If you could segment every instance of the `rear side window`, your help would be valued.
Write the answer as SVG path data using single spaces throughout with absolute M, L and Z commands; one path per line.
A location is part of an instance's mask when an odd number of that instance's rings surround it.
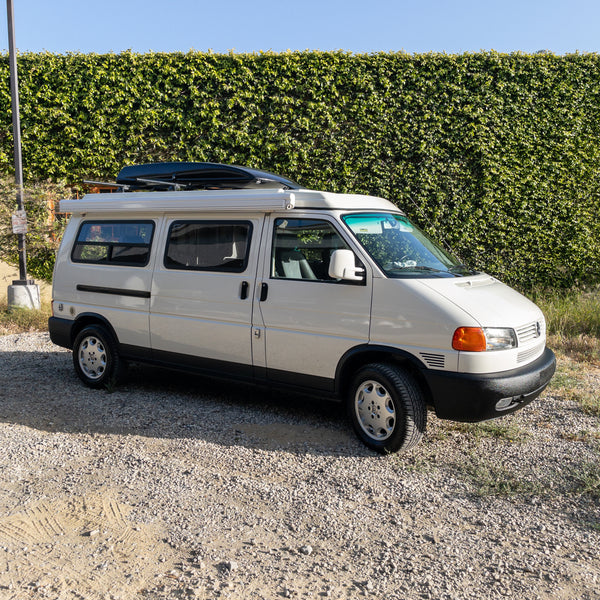
M 164 263 L 166 268 L 171 269 L 201 270 L 208 271 L 242 272 L 246 269 L 252 229 L 250 222 L 176 221 L 170 227 Z
M 97 264 L 110 264 L 141 267 L 148 264 L 154 229 L 154 222 L 150 221 L 87 221 L 82 224 L 78 233 L 72 252 L 72 260 L 75 262 Z

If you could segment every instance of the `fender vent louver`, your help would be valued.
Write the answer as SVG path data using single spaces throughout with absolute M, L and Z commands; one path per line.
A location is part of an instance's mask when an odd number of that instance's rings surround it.
M 441 354 L 427 353 L 421 352 L 420 355 L 429 368 L 440 369 L 445 368 L 445 356 Z

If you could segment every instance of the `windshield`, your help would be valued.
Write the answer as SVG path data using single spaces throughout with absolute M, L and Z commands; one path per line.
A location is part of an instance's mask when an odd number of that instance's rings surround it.
M 342 218 L 356 238 L 387 276 L 392 278 L 413 277 L 459 277 L 475 273 L 431 240 L 404 216 L 390 213 L 348 214 Z

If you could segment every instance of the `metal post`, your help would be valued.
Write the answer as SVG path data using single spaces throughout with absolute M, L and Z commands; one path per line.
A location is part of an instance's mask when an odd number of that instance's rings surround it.
M 15 179 L 17 190 L 16 198 L 17 202 L 17 214 L 21 219 L 24 215 L 23 182 L 23 176 L 21 146 L 21 137 L 16 49 L 14 31 L 14 16 L 12 0 L 7 0 L 10 75 L 14 148 Z M 39 286 L 32 280 L 27 280 L 26 245 L 25 232 L 17 232 L 18 238 L 19 264 L 19 280 L 13 281 L 13 285 L 8 287 L 7 298 L 9 308 L 16 307 L 40 309 L 40 303 Z M 26 231 L 26 224 L 23 230 Z
M 9 45 L 10 83 L 11 92 L 12 118 L 14 146 L 15 181 L 17 188 L 17 208 L 20 212 L 24 210 L 23 192 L 23 177 L 21 143 L 21 137 L 18 82 L 16 46 L 14 32 L 14 19 L 13 4 L 12 0 L 7 0 L 8 35 Z M 19 232 L 18 237 L 19 261 L 19 271 L 20 281 L 24 283 L 27 281 L 26 256 L 25 234 Z

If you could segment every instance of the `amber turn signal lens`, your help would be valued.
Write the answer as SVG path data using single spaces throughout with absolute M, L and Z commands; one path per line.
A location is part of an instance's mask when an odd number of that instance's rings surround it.
M 452 343 L 453 349 L 462 351 L 477 352 L 482 352 L 486 350 L 487 344 L 485 335 L 482 328 L 472 327 L 459 327 L 454 333 Z

